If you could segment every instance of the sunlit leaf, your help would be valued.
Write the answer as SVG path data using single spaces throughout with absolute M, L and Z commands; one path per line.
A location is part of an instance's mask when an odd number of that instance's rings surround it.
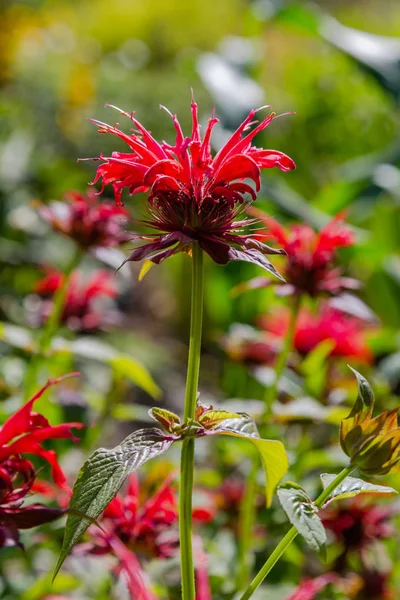
M 139 281 L 142 281 L 145 276 L 149 271 L 151 268 L 155 266 L 155 265 L 156 264 L 149 260 L 145 260 L 142 265 L 141 268 L 138 278 Z
M 318 552 L 324 551 L 326 540 L 326 533 L 323 525 L 319 517 L 317 508 L 304 490 L 298 485 L 291 482 L 287 482 L 278 487 L 277 493 L 283 508 L 292 524 L 299 532 L 311 548 Z
M 136 470 L 149 460 L 164 453 L 176 439 L 172 436 L 166 436 L 161 430 L 154 428 L 139 430 L 130 435 L 119 445 L 112 449 L 99 448 L 87 460 L 81 469 L 73 489 L 73 495 L 69 506 L 70 510 L 85 514 L 88 518 L 70 514 L 67 520 L 61 553 L 55 571 L 56 576 L 66 557 L 82 534 L 86 531 L 93 519 L 97 518 L 105 509 L 117 493 L 128 475 Z
M 353 497 L 359 494 L 397 494 L 398 492 L 391 487 L 372 484 L 363 480 L 349 476 L 333 491 L 324 505 L 325 506 L 333 501 L 340 500 Z M 330 474 L 321 474 L 320 477 L 325 490 L 337 476 Z
M 256 448 L 261 456 L 266 478 L 266 500 L 267 506 L 270 506 L 275 488 L 288 470 L 288 461 L 285 449 L 282 443 L 276 440 L 266 440 L 260 438 L 256 425 L 252 418 L 248 415 L 244 413 L 238 413 L 240 418 L 228 418 L 211 430 L 207 431 L 207 434 L 224 434 L 249 440 Z
M 224 410 L 208 410 L 198 418 L 198 422 L 206 428 L 210 429 L 227 420 L 233 418 L 236 419 L 241 417 L 238 413 L 229 412 Z

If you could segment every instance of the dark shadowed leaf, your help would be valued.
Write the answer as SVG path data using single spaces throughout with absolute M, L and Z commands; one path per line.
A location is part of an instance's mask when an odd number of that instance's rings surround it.
M 249 262 L 263 268 L 275 276 L 282 281 L 285 281 L 283 277 L 282 277 L 273 265 L 266 257 L 266 256 L 259 251 L 254 249 L 239 250 L 231 247 L 229 250 L 229 260 L 242 261 Z
M 358 384 L 358 395 L 357 399 L 349 416 L 353 416 L 363 411 L 368 410 L 373 406 L 374 400 L 374 396 L 373 391 L 370 385 L 364 376 L 351 367 L 349 367 L 353 372 L 356 376 Z
M 147 461 L 165 452 L 177 438 L 164 434 L 161 430 L 154 428 L 139 430 L 130 435 L 119 445 L 112 449 L 99 448 L 87 460 L 81 469 L 73 489 L 73 495 L 69 507 L 71 511 L 75 511 L 88 515 L 88 519 L 72 514 L 68 516 L 61 553 L 55 571 L 56 575 L 68 554 L 80 536 L 86 531 L 93 519 L 97 518 L 105 509 L 117 493 L 128 475 L 139 468 Z
M 287 482 L 278 487 L 277 493 L 283 508 L 292 524 L 299 532 L 311 548 L 318 552 L 324 551 L 326 542 L 326 533 L 322 523 L 317 513 L 317 508 L 304 490 L 298 485 L 291 482 Z
M 351 477 L 347 477 L 332 493 L 324 505 L 325 506 L 333 501 L 340 500 L 353 497 L 359 494 L 397 494 L 397 491 L 390 487 L 372 484 L 357 478 Z M 328 486 L 337 476 L 330 474 L 321 474 L 320 477 L 325 490 Z

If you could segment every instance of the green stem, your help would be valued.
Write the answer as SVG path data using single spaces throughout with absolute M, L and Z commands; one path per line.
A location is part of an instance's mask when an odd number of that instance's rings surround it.
M 61 285 L 58 289 L 54 296 L 52 310 L 41 332 L 38 342 L 38 348 L 37 353 L 32 359 L 26 372 L 24 384 L 24 392 L 25 400 L 29 398 L 36 384 L 37 372 L 42 358 L 49 348 L 53 338 L 58 329 L 65 303 L 70 278 L 72 273 L 78 265 L 81 259 L 82 252 L 79 246 L 74 253 L 72 258 L 64 272 L 64 277 Z
M 249 550 L 252 545 L 252 536 L 255 519 L 255 515 L 256 511 L 255 502 L 257 478 L 257 474 L 259 469 L 259 457 L 257 456 L 252 461 L 251 469 L 247 479 L 245 492 L 240 506 L 238 540 L 238 569 L 236 582 L 238 589 L 242 589 L 249 583 L 251 566 L 250 561 Z
M 272 411 L 272 405 L 274 401 L 282 375 L 286 366 L 289 354 L 292 349 L 296 325 L 299 313 L 301 302 L 301 295 L 296 295 L 292 307 L 289 325 L 284 341 L 282 350 L 277 359 L 275 367 L 275 378 L 271 386 L 267 388 L 264 401 L 264 411 L 262 419 L 265 424 Z
M 179 521 L 182 588 L 182 600 L 195 600 L 195 585 L 192 543 L 192 497 L 194 462 L 194 438 L 188 438 L 183 441 L 181 457 L 180 506 L 180 517 Z M 203 252 L 195 242 L 192 246 L 192 278 L 190 339 L 184 413 L 184 422 L 194 418 L 196 409 L 200 361 L 203 305 Z
M 254 579 L 239 600 L 248 600 L 262 583 L 282 555 L 296 537 L 298 534 L 298 530 L 293 526 L 277 546 Z M 342 481 L 352 473 L 356 467 L 354 465 L 350 465 L 341 471 L 337 476 L 320 495 L 314 503 L 320 509 L 331 494 L 342 482 Z

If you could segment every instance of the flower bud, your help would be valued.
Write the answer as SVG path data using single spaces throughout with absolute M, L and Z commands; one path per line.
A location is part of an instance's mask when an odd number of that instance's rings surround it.
M 400 429 L 398 425 L 398 409 L 383 412 L 375 417 L 372 417 L 374 406 L 374 397 L 373 392 L 367 380 L 360 374 L 353 369 L 358 381 L 358 397 L 348 417 L 342 420 L 340 431 L 340 442 L 343 450 L 350 458 L 352 464 L 356 465 L 367 475 L 382 475 L 399 471 L 398 464 L 400 460 Z

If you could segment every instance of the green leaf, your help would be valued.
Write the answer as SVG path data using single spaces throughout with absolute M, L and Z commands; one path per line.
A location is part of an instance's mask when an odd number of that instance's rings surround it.
M 173 425 L 180 425 L 180 420 L 179 416 L 169 410 L 156 407 L 153 407 L 148 411 L 150 416 L 156 420 L 165 431 L 172 432 Z
M 0 340 L 4 342 L 13 347 L 18 348 L 30 353 L 34 351 L 35 346 L 34 333 L 28 329 L 8 323 L 4 322 L 0 322 Z
M 130 379 L 133 383 L 141 388 L 154 398 L 158 398 L 161 394 L 161 390 L 154 381 L 147 369 L 139 362 L 130 356 L 120 352 L 102 340 L 95 339 L 87 337 L 82 337 L 70 343 L 63 339 L 63 345 L 60 349 L 61 352 L 66 351 L 70 351 L 75 355 L 109 364 L 116 374 Z M 56 339 L 59 343 L 60 338 Z
M 222 422 L 228 419 L 236 418 L 240 418 L 239 414 L 222 410 L 212 410 L 214 409 L 205 411 L 198 419 L 198 422 L 207 429 L 211 429 L 215 427 Z
M 334 501 L 353 497 L 359 494 L 397 494 L 398 492 L 391 487 L 372 484 L 363 480 L 349 476 L 334 490 L 324 505 L 325 506 L 331 502 Z M 324 490 L 329 486 L 328 485 L 338 476 L 330 474 L 321 474 L 320 476 Z
M 266 440 L 260 438 L 256 425 L 252 418 L 248 415 L 244 413 L 238 413 L 240 417 L 226 419 L 216 427 L 207 431 L 207 434 L 223 434 L 250 440 L 259 452 L 262 460 L 266 478 L 266 500 L 267 506 L 270 506 L 273 494 L 276 487 L 288 470 L 288 461 L 285 449 L 282 443 L 276 440 Z
M 311 548 L 318 552 L 324 552 L 326 541 L 326 533 L 323 525 L 318 515 L 318 509 L 314 504 L 305 491 L 298 485 L 291 482 L 287 482 L 278 487 L 277 493 L 283 508 L 293 526 L 297 529 Z
M 353 372 L 356 376 L 358 384 L 358 395 L 357 399 L 349 416 L 353 416 L 366 410 L 369 410 L 374 404 L 374 396 L 373 391 L 369 383 L 364 376 L 351 367 L 349 367 Z
M 171 436 L 166 436 L 161 430 L 154 428 L 139 430 L 130 435 L 119 445 L 112 449 L 99 448 L 87 460 L 81 469 L 73 489 L 73 495 L 69 507 L 70 511 L 78 511 L 89 518 L 85 518 L 72 513 L 68 516 L 61 553 L 55 570 L 54 577 L 56 576 L 66 557 L 82 534 L 86 531 L 93 519 L 97 518 L 105 509 L 117 493 L 128 475 L 136 470 L 149 460 L 165 452 L 176 439 Z

